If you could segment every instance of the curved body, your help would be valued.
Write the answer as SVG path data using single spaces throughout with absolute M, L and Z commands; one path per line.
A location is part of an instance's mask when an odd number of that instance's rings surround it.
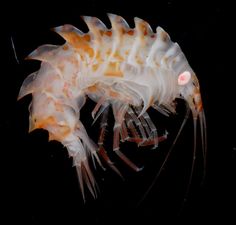
M 154 33 L 148 23 L 135 17 L 135 29 L 130 28 L 124 19 L 118 15 L 108 14 L 112 26 L 109 30 L 100 20 L 94 17 L 83 17 L 89 29 L 88 33 L 84 33 L 71 25 L 64 25 L 53 29 L 67 41 L 62 46 L 46 45 L 41 46 L 29 55 L 28 58 L 42 61 L 40 70 L 26 77 L 19 94 L 19 98 L 31 93 L 33 98 L 30 110 L 30 131 L 37 128 L 42 128 L 48 130 L 50 140 L 57 140 L 67 147 L 69 153 L 73 158 L 77 169 L 83 195 L 84 197 L 84 181 L 92 194 L 96 197 L 96 190 L 94 178 L 89 167 L 88 156 L 92 155 L 100 163 L 97 153 L 107 162 L 110 167 L 120 174 L 108 157 L 103 146 L 104 133 L 107 123 L 106 119 L 111 106 L 115 121 L 114 127 L 113 150 L 123 161 L 136 171 L 141 170 L 127 158 L 119 149 L 119 141 L 135 141 L 139 146 L 148 145 L 158 146 L 158 142 L 165 139 L 166 135 L 158 136 L 156 128 L 147 113 L 147 108 L 152 107 L 167 116 L 171 113 L 175 113 L 175 106 L 172 102 L 177 98 L 184 98 L 191 110 L 195 121 L 200 118 L 203 146 L 206 142 L 205 133 L 205 119 L 203 111 L 198 79 L 188 63 L 178 44 L 171 41 L 169 35 L 159 26 Z M 80 118 L 80 111 L 86 100 L 86 96 L 97 103 L 92 113 L 95 120 L 101 115 L 101 129 L 98 146 L 89 138 Z

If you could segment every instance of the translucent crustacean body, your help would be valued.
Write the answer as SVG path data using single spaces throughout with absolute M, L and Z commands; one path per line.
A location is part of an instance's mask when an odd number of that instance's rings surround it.
M 135 18 L 135 29 L 130 28 L 122 17 L 112 14 L 108 14 L 112 26 L 109 30 L 100 20 L 94 17 L 83 17 L 89 29 L 89 33 L 84 33 L 71 25 L 58 26 L 53 30 L 61 35 L 66 41 L 62 46 L 48 45 L 41 46 L 29 55 L 28 58 L 42 61 L 40 69 L 26 78 L 19 93 L 19 98 L 31 93 L 33 98 L 30 108 L 30 131 L 39 128 L 46 129 L 49 133 L 49 139 L 59 141 L 65 146 L 72 157 L 78 173 L 81 190 L 84 198 L 84 181 L 95 198 L 96 194 L 96 184 L 88 163 L 88 157 L 91 156 L 100 163 L 98 155 L 104 159 L 113 170 L 120 173 L 108 157 L 103 146 L 104 132 L 106 128 L 109 109 L 111 107 L 115 121 L 113 131 L 113 150 L 123 161 L 136 171 L 141 170 L 125 156 L 119 149 L 119 140 L 136 142 L 139 146 L 152 145 L 157 148 L 159 142 L 166 139 L 166 135 L 158 136 L 156 128 L 147 112 L 148 107 L 152 107 L 161 113 L 167 116 L 171 113 L 175 113 L 175 106 L 172 102 L 177 98 L 184 99 L 192 113 L 194 124 L 194 161 L 195 157 L 197 126 L 197 122 L 199 118 L 203 150 L 205 155 L 206 137 L 206 130 L 205 119 L 198 80 L 195 74 L 188 63 L 178 44 L 171 41 L 169 35 L 159 26 L 154 33 L 148 23 L 141 19 Z M 86 96 L 97 103 L 92 113 L 94 120 L 101 116 L 101 128 L 98 145 L 89 138 L 80 118 L 80 111 L 86 100 Z

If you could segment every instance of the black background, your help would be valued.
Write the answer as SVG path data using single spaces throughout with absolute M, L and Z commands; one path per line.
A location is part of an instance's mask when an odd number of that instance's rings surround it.
M 235 28 L 233 10 L 229 10 L 231 6 L 227 2 L 169 1 L 98 1 L 69 1 L 52 3 L 39 1 L 29 2 L 7 3 L 7 7 L 1 7 L 6 14 L 2 14 L 1 53 L 2 58 L 1 85 L 1 99 L 2 103 L 0 128 L 2 134 L 1 155 L 3 178 L 2 182 L 3 206 L 7 210 L 6 219 L 2 224 L 9 224 L 12 219 L 25 224 L 93 224 L 116 224 L 125 222 L 145 224 L 162 224 L 170 220 L 191 222 L 196 221 L 204 222 L 206 217 L 215 222 L 219 219 L 235 221 L 234 215 L 235 207 L 234 188 L 236 147 L 235 138 L 235 86 L 234 79 L 235 73 L 232 53 L 234 48 L 233 35 Z M 201 150 L 199 141 L 196 166 L 188 200 L 181 210 L 192 159 L 192 124 L 190 119 L 166 165 L 165 169 L 148 195 L 137 208 L 137 204 L 151 183 L 173 140 L 184 115 L 180 101 L 179 114 L 170 118 L 165 118 L 150 110 L 150 115 L 161 131 L 165 128 L 170 132 L 169 139 L 156 150 L 149 148 L 138 149 L 134 144 L 122 144 L 121 149 L 140 166 L 145 165 L 143 172 L 135 173 L 128 168 L 114 156 L 112 157 L 125 177 L 123 182 L 118 176 L 108 169 L 104 171 L 98 168 L 95 172 L 100 190 L 96 201 L 87 193 L 87 202 L 83 203 L 76 176 L 75 169 L 71 167 L 72 161 L 68 157 L 66 150 L 60 143 L 47 141 L 47 131 L 37 130 L 28 135 L 28 107 L 31 97 L 27 97 L 18 102 L 16 100 L 19 89 L 25 77 L 39 68 L 39 62 L 25 61 L 25 57 L 38 46 L 46 43 L 57 44 L 62 44 L 63 40 L 56 34 L 50 31 L 50 28 L 69 23 L 86 32 L 87 28 L 80 16 L 85 15 L 96 16 L 110 27 L 106 12 L 114 13 L 124 17 L 133 28 L 133 17 L 137 16 L 149 22 L 154 31 L 158 25 L 166 30 L 174 41 L 178 42 L 199 79 L 201 87 L 208 128 L 208 149 L 206 175 L 205 183 L 200 187 L 202 172 L 202 163 Z M 98 129 L 98 124 L 91 128 L 91 118 L 90 113 L 95 103 L 88 101 L 82 112 L 81 120 L 87 128 L 89 135 L 96 141 Z M 111 128 L 109 130 L 105 146 L 111 151 Z M 13 40 L 19 63 L 15 59 L 11 39 Z

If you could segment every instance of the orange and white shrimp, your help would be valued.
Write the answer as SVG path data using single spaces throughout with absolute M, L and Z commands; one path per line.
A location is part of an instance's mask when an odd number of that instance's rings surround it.
M 107 123 L 107 116 L 111 107 L 115 119 L 113 139 L 113 150 L 123 161 L 136 171 L 141 170 L 123 154 L 119 148 L 120 141 L 129 141 L 136 142 L 139 146 L 152 145 L 157 148 L 159 142 L 166 139 L 166 135 L 159 136 L 156 128 L 147 112 L 148 108 L 152 107 L 161 113 L 167 116 L 171 113 L 175 113 L 175 107 L 173 103 L 176 98 L 184 99 L 193 116 L 194 126 L 194 161 L 196 152 L 197 119 L 200 119 L 201 136 L 204 155 L 206 147 L 206 126 L 199 85 L 197 78 L 178 44 L 172 42 L 169 36 L 160 26 L 154 33 L 148 23 L 141 19 L 135 18 L 135 29 L 130 28 L 122 17 L 112 14 L 108 14 L 112 26 L 109 30 L 98 18 L 85 16 L 83 18 L 89 29 L 89 33 L 84 33 L 71 25 L 65 25 L 52 29 L 62 36 L 67 42 L 61 46 L 47 45 L 41 46 L 28 56 L 28 58 L 42 61 L 40 70 L 27 77 L 20 90 L 19 98 L 31 93 L 33 97 L 30 109 L 30 131 L 37 128 L 42 128 L 48 130 L 50 140 L 57 140 L 67 147 L 69 154 L 73 157 L 78 173 L 81 189 L 84 197 L 84 181 L 95 198 L 96 194 L 96 184 L 88 163 L 88 157 L 91 156 L 99 162 L 98 153 L 118 174 L 118 171 L 107 155 L 103 147 L 104 133 Z M 80 118 L 80 110 L 84 104 L 87 96 L 97 103 L 92 113 L 94 121 L 101 115 L 101 128 L 98 146 L 89 138 Z M 186 120 L 185 118 L 176 139 L 177 139 Z

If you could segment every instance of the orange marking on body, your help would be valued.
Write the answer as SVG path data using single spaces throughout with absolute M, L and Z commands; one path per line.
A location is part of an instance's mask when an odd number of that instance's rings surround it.
M 138 56 L 136 56 L 136 62 L 141 65 L 143 64 L 143 63 L 142 59 Z
M 103 36 L 104 35 L 104 31 L 103 30 L 99 30 L 100 35 Z
M 120 63 L 118 62 L 110 62 L 108 65 L 106 72 L 103 74 L 106 76 L 123 77 L 123 73 L 119 68 Z
M 149 107 L 153 105 L 154 101 L 154 97 L 152 95 L 149 102 Z
M 111 54 L 111 49 L 109 48 L 106 53 L 108 56 Z
M 62 48 L 64 49 L 62 50 L 66 50 L 65 51 L 69 49 L 68 45 L 65 44 Z
M 33 121 L 35 126 L 33 127 L 38 128 L 40 128 L 38 129 L 43 128 L 44 128 L 50 125 L 56 125 L 56 119 L 52 116 L 50 116 L 45 119 L 43 119 L 39 121 Z
M 134 35 L 134 30 L 132 29 L 128 31 L 127 34 L 131 36 Z
M 129 52 L 131 51 L 127 50 L 125 52 L 126 55 L 129 55 Z
M 109 30 L 105 32 L 106 35 L 110 37 L 112 36 L 112 31 Z
M 102 52 L 98 51 L 96 53 L 96 58 L 99 62 L 101 59 L 101 53 Z
M 74 46 L 75 48 L 80 49 L 86 52 L 91 57 L 93 57 L 94 53 L 93 49 L 92 49 L 88 43 L 90 40 L 90 35 L 88 34 L 82 36 L 77 34 L 76 32 L 71 32 L 63 34 L 68 42 Z
M 56 127 L 57 132 L 52 134 L 53 133 L 49 132 L 49 140 L 60 140 L 58 141 L 65 139 L 65 137 L 69 135 L 71 133 L 71 129 L 70 127 L 66 125 L 62 125 L 58 124 L 58 121 L 52 116 L 50 116 L 46 118 L 41 120 L 42 121 L 34 121 L 35 123 L 34 129 L 38 129 L 42 128 L 44 129 L 50 126 L 52 126 Z
M 120 55 L 119 51 L 117 51 L 114 53 L 114 57 L 118 59 L 120 61 L 124 61 L 124 58 Z
M 197 109 L 200 113 L 203 109 L 203 106 L 202 102 L 197 105 Z
M 54 135 L 50 132 L 48 133 L 49 137 L 48 136 L 49 141 L 57 140 L 56 136 Z
M 119 93 L 118 93 L 114 91 L 110 90 L 109 92 L 109 96 L 114 98 L 118 98 L 120 96 Z
M 94 86 L 91 86 L 87 88 L 89 92 L 96 92 L 97 90 L 97 89 L 96 85 L 92 85 Z
M 61 140 L 62 140 L 67 136 L 70 134 L 71 130 L 71 128 L 70 127 L 65 125 L 64 126 L 60 126 L 59 124 L 60 130 L 60 135 L 58 135 Z
M 122 27 L 120 31 L 121 34 L 126 34 L 127 32 L 127 30 Z
M 145 21 L 144 21 L 140 23 L 139 26 L 140 29 L 144 36 L 146 36 L 148 34 L 147 29 L 147 25 Z
M 91 38 L 89 34 L 84 35 L 83 37 L 85 41 L 90 42 Z
M 93 57 L 94 56 L 94 52 L 92 48 L 89 46 L 90 47 L 87 46 L 82 49 L 86 52 L 87 52 L 90 57 Z
M 99 65 L 100 64 L 94 64 L 92 67 L 92 68 L 94 72 L 98 69 Z
M 107 71 L 103 74 L 106 76 L 119 77 L 123 77 L 123 75 L 122 71 Z
M 29 128 L 28 133 L 29 131 L 29 133 L 38 128 L 35 126 L 37 120 L 34 116 L 33 114 L 31 117 L 30 115 Z

